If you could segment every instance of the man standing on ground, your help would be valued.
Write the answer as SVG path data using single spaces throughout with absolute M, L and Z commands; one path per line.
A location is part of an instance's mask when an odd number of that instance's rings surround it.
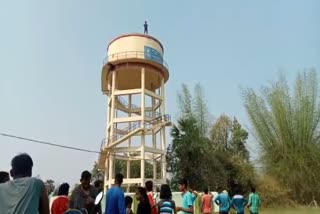
M 225 189 L 223 192 L 219 194 L 215 200 L 215 203 L 219 205 L 219 214 L 228 214 L 231 206 L 231 202 L 227 191 Z
M 212 201 L 213 195 L 209 194 L 209 192 L 208 188 L 205 188 L 204 191 L 204 193 L 201 198 L 201 208 L 202 214 L 211 214 L 212 212 Z
M 0 214 L 21 214 L 30 213 L 49 214 L 49 205 L 47 191 L 43 182 L 36 178 L 31 177 L 32 173 L 33 161 L 29 155 L 24 153 L 16 156 L 13 158 L 11 163 L 12 167 L 10 173 L 14 180 L 4 183 L 0 184 Z
M 235 190 L 235 194 L 232 199 L 232 202 L 231 203 L 233 208 L 235 209 L 237 214 L 244 214 L 244 209 L 247 202 L 244 197 L 244 196 L 240 194 L 240 189 L 238 186 Z
M 98 193 L 95 187 L 90 184 L 91 180 L 91 173 L 88 171 L 83 171 L 81 175 L 81 179 L 80 180 L 81 184 L 74 189 L 70 198 L 69 207 L 69 208 L 74 209 L 79 209 L 77 210 L 86 209 L 88 212 L 88 214 L 94 214 L 94 202 L 96 197 Z
M 215 192 L 212 192 L 213 197 L 212 200 L 213 208 L 213 212 L 214 214 L 218 214 L 219 212 L 219 206 L 214 202 L 218 195 L 219 195 L 218 192 L 214 191 Z
M 179 189 L 182 193 L 182 207 L 177 207 L 176 210 L 177 212 L 182 211 L 183 214 L 193 213 L 193 204 L 192 195 L 188 190 L 188 181 L 186 179 L 182 179 L 179 183 Z
M 126 210 L 124 193 L 123 192 L 121 188 L 121 184 L 123 183 L 123 175 L 119 173 L 115 175 L 115 183 L 108 191 L 106 197 L 106 207 L 105 214 L 126 214 Z
M 260 197 L 256 192 L 256 191 L 255 187 L 252 187 L 251 190 L 251 194 L 249 196 L 248 206 L 250 211 L 250 214 L 257 214 L 259 213 L 259 209 L 261 205 L 261 202 Z
M 147 192 L 149 202 L 151 206 L 152 210 L 151 209 L 152 214 L 157 214 L 158 212 L 157 213 L 157 208 L 155 206 L 155 202 L 153 196 L 153 183 L 150 179 L 150 181 L 147 181 L 145 184 Z

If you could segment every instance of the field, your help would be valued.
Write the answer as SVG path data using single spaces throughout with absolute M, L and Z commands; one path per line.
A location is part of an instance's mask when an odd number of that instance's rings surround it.
M 316 209 L 316 208 L 283 208 L 271 209 L 265 208 L 260 210 L 259 214 L 320 214 L 320 208 Z M 175 204 L 180 204 L 182 203 L 181 198 L 181 193 L 177 192 L 173 192 L 173 200 L 177 203 Z M 198 197 L 195 203 L 195 214 L 200 214 L 200 208 L 198 204 L 199 204 L 199 197 Z M 230 214 L 235 214 L 234 210 L 232 210 Z M 247 214 L 249 213 L 248 209 L 246 209 L 245 212 Z M 198 203 L 197 201 L 198 199 Z
M 320 213 L 320 209 L 310 208 L 287 208 L 281 209 L 277 208 L 279 209 L 265 209 L 261 210 L 260 214 L 318 214 Z
M 285 208 L 269 209 L 265 208 L 260 211 L 259 214 L 319 214 L 320 212 L 320 208 L 317 209 L 313 208 Z M 232 210 L 230 214 L 235 214 L 234 210 L 233 212 Z M 247 209 L 245 212 L 247 214 L 249 213 Z
M 267 208 L 262 208 L 259 213 L 260 214 L 320 214 L 320 208 L 303 208 L 299 207 L 301 208 L 279 208 L 275 209 Z M 179 205 L 182 203 L 181 198 L 181 193 L 177 192 L 173 192 L 173 200 Z M 200 214 L 200 210 L 198 206 L 196 204 L 194 214 Z M 133 209 L 135 209 L 137 205 L 137 201 L 136 200 L 134 200 Z M 135 199 L 134 194 L 135 193 L 130 193 L 126 195 L 128 195 L 132 196 Z M 246 209 L 244 213 L 249 214 L 248 209 Z M 232 210 L 230 214 L 235 214 L 234 210 Z M 103 205 L 105 204 L 103 203 L 102 203 Z

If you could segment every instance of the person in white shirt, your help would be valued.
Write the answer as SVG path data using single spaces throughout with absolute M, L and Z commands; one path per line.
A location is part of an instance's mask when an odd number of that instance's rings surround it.
M 214 214 L 218 214 L 219 212 L 219 206 L 214 202 L 217 196 L 219 195 L 218 192 L 215 191 L 210 193 L 214 196 L 212 197 L 213 207 L 213 212 Z

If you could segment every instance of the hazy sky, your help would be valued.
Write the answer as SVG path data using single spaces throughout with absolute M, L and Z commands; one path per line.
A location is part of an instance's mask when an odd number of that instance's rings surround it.
M 120 34 L 143 31 L 143 20 L 149 21 L 149 33 L 159 39 L 165 47 L 165 57 L 170 67 L 170 78 L 166 86 L 166 111 L 174 116 L 177 116 L 176 93 L 183 82 L 193 87 L 199 81 L 205 90 L 209 108 L 212 114 L 217 117 L 222 113 L 237 117 L 245 126 L 250 127 L 243 106 L 239 87 L 258 87 L 275 79 L 279 70 L 285 71 L 291 80 L 297 71 L 313 67 L 320 71 L 320 0 L 287 0 L 259 1 L 253 0 L 197 1 L 103 0 L 87 1 L 89 0 L 19 1 L 1 1 L 0 14 L 0 132 L 12 134 L 73 146 L 97 150 L 104 135 L 106 116 L 106 99 L 100 91 L 100 80 L 102 63 L 107 54 L 106 48 L 109 41 Z M 97 155 L 39 145 L 0 136 L 0 170 L 9 170 L 11 158 L 17 153 L 28 152 L 34 160 L 34 174 L 39 175 L 44 179 L 51 178 L 59 182 L 67 181 L 72 183 L 77 181 L 82 170 L 91 169 Z

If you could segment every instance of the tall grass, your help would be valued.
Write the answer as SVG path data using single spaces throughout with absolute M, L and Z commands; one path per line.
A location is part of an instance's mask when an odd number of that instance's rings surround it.
M 244 90 L 244 103 L 252 125 L 254 133 L 261 150 L 261 158 L 264 168 L 265 173 L 276 177 L 282 185 L 288 189 L 292 199 L 301 203 L 309 203 L 314 197 L 320 200 L 320 132 L 319 127 L 320 115 L 319 90 L 317 76 L 315 70 L 297 74 L 294 86 L 291 90 L 285 78 L 282 74 L 278 81 L 268 86 L 261 89 L 260 94 L 251 89 Z

